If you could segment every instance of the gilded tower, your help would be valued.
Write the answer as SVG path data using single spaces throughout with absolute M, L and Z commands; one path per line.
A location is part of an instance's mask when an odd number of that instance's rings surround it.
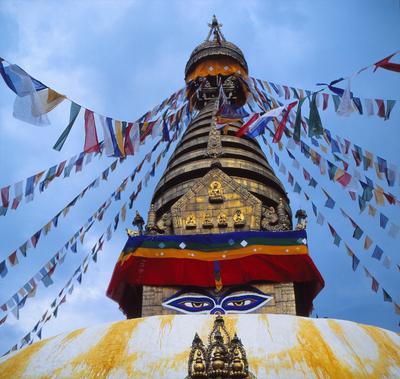
M 281 261 L 273 261 L 272 253 L 275 249 L 264 246 L 269 236 L 283 240 L 288 235 L 298 241 L 306 240 L 299 235 L 281 234 L 292 230 L 292 214 L 285 189 L 274 173 L 258 142 L 240 133 L 244 114 L 248 115 L 242 106 L 250 100 L 248 66 L 242 51 L 234 44 L 227 41 L 221 31 L 221 26 L 214 16 L 206 40 L 194 49 L 185 67 L 185 77 L 187 93 L 191 106 L 197 113 L 188 126 L 170 159 L 166 169 L 155 188 L 144 233 L 150 241 L 161 241 L 158 245 L 146 250 L 147 255 L 137 259 L 142 261 L 129 270 L 125 267 L 125 285 L 119 286 L 119 275 L 114 275 L 110 286 L 109 295 L 118 301 L 128 318 L 146 316 L 180 313 L 224 313 L 229 309 L 230 313 L 240 312 L 275 313 L 306 315 L 310 312 L 313 298 L 321 287 L 322 279 L 310 260 L 306 268 L 309 272 L 309 278 L 298 280 L 301 274 L 292 272 L 298 257 L 294 256 L 285 262 L 283 270 Z M 197 257 L 192 249 L 188 251 L 186 239 L 195 238 L 200 245 L 204 241 L 212 251 L 214 244 L 217 251 L 225 243 L 244 259 L 247 263 L 235 260 L 232 251 L 227 251 L 212 262 L 214 280 L 197 277 L 202 269 L 205 277 L 210 274 L 200 260 L 195 263 Z M 170 260 L 162 249 L 169 244 L 164 238 L 176 241 L 177 253 L 172 257 L 179 262 L 169 268 Z M 221 305 L 227 293 L 236 300 L 236 306 L 225 307 Z M 264 239 L 262 243 L 256 242 L 250 252 L 250 238 Z M 222 242 L 212 239 L 212 235 L 219 235 Z M 200 259 L 212 261 L 210 254 Z M 160 260 L 154 261 L 155 257 L 164 258 L 164 266 Z M 245 269 L 246 264 L 259 267 Z M 188 236 L 179 243 L 179 236 Z M 265 233 L 245 235 L 252 232 Z M 151 264 L 146 258 L 153 259 Z

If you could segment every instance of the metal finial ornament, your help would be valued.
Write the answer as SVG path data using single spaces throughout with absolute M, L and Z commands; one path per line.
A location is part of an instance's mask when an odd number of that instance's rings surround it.
M 295 217 L 297 220 L 297 224 L 295 228 L 297 230 L 305 230 L 307 226 L 307 214 L 305 210 L 301 209 L 300 209 L 296 211 Z
M 215 15 L 213 15 L 211 23 L 207 23 L 210 28 L 209 32 L 207 36 L 206 41 L 209 41 L 212 33 L 214 36 L 214 40 L 217 41 L 226 41 L 226 40 L 220 29 L 223 25 L 219 23 Z
M 186 379 L 214 378 L 219 379 L 255 379 L 255 376 L 249 372 L 249 367 L 245 348 L 235 332 L 233 339 L 231 338 L 225 326 L 224 319 L 220 315 L 215 318 L 213 327 L 208 338 L 208 344 L 206 347 L 197 333 L 193 340 L 188 365 L 188 375 Z
M 144 234 L 143 233 L 143 229 L 144 223 L 145 223 L 143 218 L 139 213 L 136 209 L 136 212 L 135 217 L 132 223 L 133 225 L 137 227 L 140 235 Z

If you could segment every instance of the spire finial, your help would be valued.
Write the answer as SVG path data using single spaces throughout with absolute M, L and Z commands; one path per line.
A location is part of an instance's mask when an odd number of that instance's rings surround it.
M 226 41 L 225 38 L 222 33 L 220 28 L 223 26 L 222 24 L 218 23 L 218 21 L 215 15 L 215 13 L 212 18 L 212 19 L 211 23 L 207 23 L 210 28 L 206 41 L 209 41 L 212 33 L 214 37 L 213 40 L 218 42 L 219 44 L 221 41 Z

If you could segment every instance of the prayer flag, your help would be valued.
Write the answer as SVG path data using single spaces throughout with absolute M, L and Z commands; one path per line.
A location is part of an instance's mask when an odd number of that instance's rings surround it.
M 8 271 L 7 267 L 6 262 L 4 259 L 1 263 L 0 261 L 0 276 L 3 278 L 7 275 Z
M 85 133 L 84 152 L 88 153 L 93 152 L 100 152 L 99 142 L 98 140 L 94 116 L 93 112 L 87 109 L 85 109 L 85 113 L 84 117 L 85 121 Z
M 1 189 L 1 193 L 2 205 L 4 208 L 8 208 L 9 204 L 9 192 L 10 186 L 6 186 Z
M 53 147 L 54 150 L 60 151 L 62 148 L 72 128 L 81 108 L 81 106 L 71 101 L 70 114 L 70 119 L 68 124 L 66 128 L 61 135 Z
M 378 68 L 382 68 L 384 69 L 393 71 L 398 72 L 400 72 L 400 64 L 390 62 L 390 59 L 400 53 L 398 52 L 396 52 L 383 59 L 379 61 L 374 64 L 375 68 L 374 69 L 374 73 Z
M 385 111 L 385 107 L 384 100 L 380 99 L 375 99 L 376 102 L 378 107 L 378 113 L 377 113 L 379 117 L 384 118 L 385 118 L 386 113 Z
M 347 86 L 342 96 L 341 95 L 341 100 L 338 108 L 336 112 L 338 115 L 343 116 L 349 116 L 354 110 L 352 106 L 351 98 L 350 85 L 350 79 L 348 79 Z
M 316 103 L 316 99 L 317 93 L 313 92 L 312 98 L 310 102 L 310 109 L 308 123 L 308 128 L 309 126 L 308 133 L 309 137 L 318 136 L 320 136 L 323 132 L 322 122 L 321 121 Z
M 286 126 L 287 120 L 291 111 L 298 103 L 298 101 L 296 101 L 289 104 L 286 110 L 285 107 L 279 107 L 272 110 L 268 112 L 262 116 L 260 118 L 257 122 L 263 118 L 266 117 L 270 118 L 271 117 L 278 117 L 285 109 L 285 112 L 279 124 L 274 136 L 273 141 L 275 143 L 281 140 L 282 135 L 284 130 Z M 267 120 L 266 123 L 268 122 Z
M 385 229 L 389 219 L 382 213 L 380 213 L 380 227 L 383 229 Z
M 260 114 L 258 113 L 254 113 L 246 123 L 236 132 L 236 136 L 239 137 L 240 137 L 247 133 L 248 130 L 251 124 L 252 125 L 260 116 Z
M 376 244 L 374 251 L 372 255 L 372 257 L 378 260 L 380 260 L 383 254 L 383 250 L 377 245 Z
M 391 261 L 390 257 L 386 256 L 385 256 L 383 261 L 383 265 L 386 269 L 390 269 L 391 265 Z
M 377 292 L 379 288 L 379 284 L 375 278 L 374 277 L 370 277 L 372 278 L 372 287 L 371 287 L 374 292 Z
M 352 255 L 352 270 L 355 271 L 356 271 L 357 268 L 360 262 L 360 261 L 353 253 Z
M 373 243 L 372 239 L 368 236 L 365 236 L 364 246 L 364 250 L 368 250 L 372 244 Z
M 387 100 L 386 112 L 385 115 L 384 119 L 387 120 L 389 119 L 391 112 L 396 102 L 395 100 Z
M 382 287 L 383 297 L 384 301 L 387 302 L 392 302 L 392 298 Z

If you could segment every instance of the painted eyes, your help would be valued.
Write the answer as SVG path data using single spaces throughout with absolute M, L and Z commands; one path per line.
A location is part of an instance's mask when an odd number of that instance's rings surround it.
M 170 299 L 164 302 L 163 306 L 185 313 L 209 313 L 215 306 L 214 302 L 209 298 L 205 297 L 189 296 L 181 296 L 179 297 Z
M 264 305 L 273 298 L 267 295 L 254 293 L 247 293 L 239 295 L 228 296 L 222 301 L 221 306 L 226 312 L 233 313 L 244 313 L 252 311 Z
M 249 291 L 250 292 L 239 291 L 239 292 L 228 294 L 218 299 L 213 297 L 212 295 L 208 296 L 200 294 L 179 293 L 165 300 L 162 304 L 164 307 L 172 309 L 179 312 L 190 314 L 213 314 L 217 313 L 221 314 L 228 313 L 247 313 L 253 311 L 262 306 L 263 306 L 272 299 L 272 297 L 261 292 Z

